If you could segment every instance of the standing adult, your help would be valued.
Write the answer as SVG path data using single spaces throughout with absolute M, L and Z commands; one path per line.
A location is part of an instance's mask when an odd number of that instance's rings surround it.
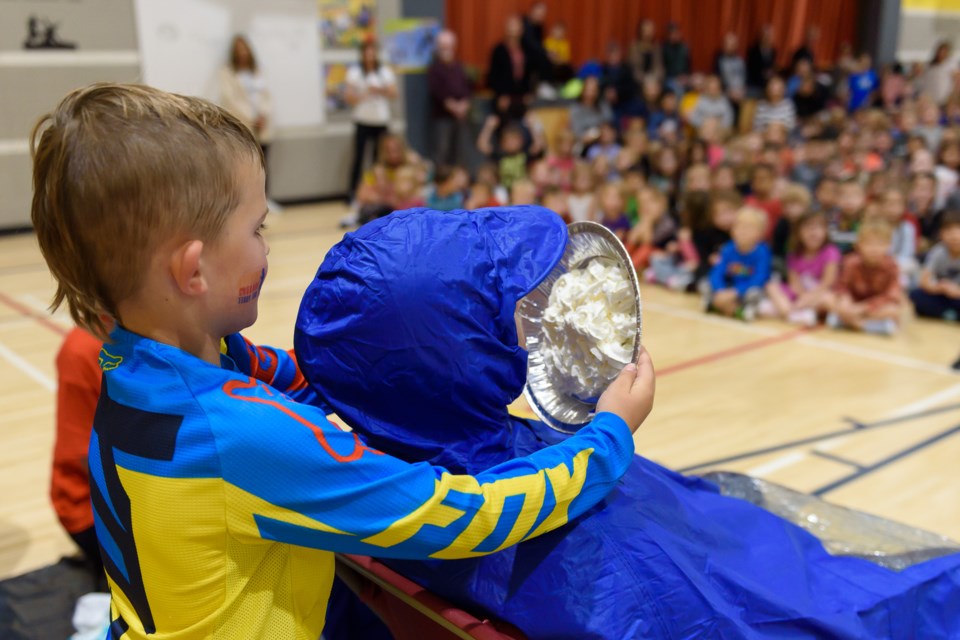
M 250 44 L 242 35 L 236 35 L 231 43 L 229 64 L 219 72 L 219 102 L 224 108 L 235 116 L 253 132 L 263 152 L 266 162 L 270 143 L 273 137 L 272 117 L 273 113 L 272 100 L 264 78 L 260 72 Z
M 497 101 L 504 99 L 508 102 L 524 99 L 532 90 L 532 61 L 522 45 L 523 23 L 519 16 L 513 15 L 506 20 L 504 40 L 494 47 L 491 53 L 487 82 L 488 86 L 493 92 Z
M 732 129 L 734 122 L 734 111 L 727 97 L 723 94 L 721 81 L 717 75 L 711 75 L 706 78 L 703 92 L 698 97 L 690 117 L 690 123 L 699 129 L 705 124 L 708 119 L 714 118 L 718 121 L 723 130 L 728 131 Z
M 762 27 L 756 42 L 749 48 L 747 56 L 747 85 L 748 91 L 754 98 L 762 95 L 769 81 L 776 74 L 776 49 L 773 44 L 774 31 L 772 25 L 767 24 Z
M 957 68 L 956 64 L 951 63 L 950 59 L 952 51 L 951 44 L 947 41 L 942 41 L 937 44 L 933 57 L 928 66 L 924 76 L 923 91 L 931 97 L 937 105 L 943 105 L 951 93 L 953 86 L 953 75 Z
M 551 63 L 544 44 L 545 36 L 545 23 L 547 11 L 547 3 L 541 0 L 532 5 L 527 15 L 522 18 L 523 24 L 522 45 L 530 61 L 532 69 L 539 81 L 549 81 L 551 77 Z
M 448 30 L 444 30 L 437 36 L 435 56 L 427 72 L 428 87 L 431 99 L 434 136 L 435 134 L 434 160 L 437 165 L 461 165 L 466 144 L 464 138 L 467 133 L 467 117 L 470 107 L 471 90 L 469 80 L 461 63 L 456 60 L 456 50 L 457 40 L 455 34 Z
M 601 68 L 602 90 L 605 99 L 613 109 L 618 122 L 622 117 L 639 115 L 639 104 L 637 100 L 637 86 L 632 67 L 624 60 L 623 53 L 620 43 L 612 40 L 608 45 L 606 58 Z
M 376 41 L 367 41 L 360 46 L 360 64 L 350 69 L 347 74 L 345 96 L 347 103 L 353 106 L 352 117 L 355 126 L 354 141 L 354 155 L 348 188 L 352 200 L 365 163 L 367 148 L 371 150 L 375 163 L 377 159 L 380 139 L 386 133 L 390 117 L 390 103 L 397 95 L 397 87 L 396 76 L 388 66 L 379 63 Z
M 628 55 L 629 62 L 633 70 L 636 81 L 642 84 L 649 76 L 658 80 L 662 80 L 664 71 L 661 45 L 656 41 L 656 25 L 651 19 L 644 19 L 638 25 L 635 39 L 631 42 Z
M 796 68 L 799 62 L 804 61 L 808 62 L 813 69 L 816 69 L 816 50 L 820 35 L 820 28 L 816 25 L 810 25 L 806 30 L 804 42 L 796 49 L 792 56 L 791 63 L 791 72 L 796 73 Z
M 689 48 L 684 40 L 680 26 L 676 23 L 669 23 L 668 28 L 667 39 L 662 48 L 662 52 L 665 82 L 676 92 L 681 93 L 686 85 L 691 65 Z

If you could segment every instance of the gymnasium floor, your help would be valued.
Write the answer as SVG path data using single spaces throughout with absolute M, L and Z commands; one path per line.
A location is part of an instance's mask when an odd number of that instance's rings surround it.
M 893 339 L 821 330 L 801 330 L 767 321 L 748 325 L 699 313 L 697 299 L 648 287 L 643 290 L 644 340 L 658 368 L 656 409 L 636 437 L 638 452 L 672 468 L 695 473 L 715 469 L 740 471 L 823 496 L 830 501 L 900 521 L 960 540 L 960 379 L 947 365 L 960 353 L 960 326 L 913 320 Z M 54 287 L 31 234 L 0 238 L 0 405 L 4 413 L 0 447 L 0 580 L 53 562 L 73 547 L 61 531 L 47 499 L 54 424 L 54 358 L 63 333 L 71 326 L 64 311 L 51 317 L 44 311 Z M 345 211 L 339 204 L 290 208 L 268 220 L 271 269 L 261 296 L 259 321 L 246 335 L 259 342 L 288 348 L 292 342 L 292 325 L 302 293 L 327 249 L 343 235 L 336 223 Z

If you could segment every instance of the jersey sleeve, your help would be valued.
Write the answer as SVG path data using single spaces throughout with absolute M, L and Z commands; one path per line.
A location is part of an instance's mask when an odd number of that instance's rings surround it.
M 285 351 L 266 346 L 255 345 L 240 334 L 234 334 L 223 339 L 227 354 L 234 362 L 241 372 L 269 385 L 297 402 L 319 405 L 323 404 L 302 373 L 293 350 Z
M 475 476 L 455 475 L 426 463 L 408 463 L 367 447 L 355 434 L 334 428 L 319 409 L 294 403 L 254 380 L 225 383 L 219 405 L 208 412 L 214 433 L 227 493 L 228 526 L 233 534 L 248 540 L 263 539 L 327 550 L 406 559 L 472 557 L 494 552 L 560 526 L 600 501 L 627 470 L 633 455 L 633 439 L 623 420 L 612 414 L 599 414 L 590 425 L 563 442 L 525 457 L 508 461 Z M 269 424 L 269 438 L 263 438 L 263 424 Z

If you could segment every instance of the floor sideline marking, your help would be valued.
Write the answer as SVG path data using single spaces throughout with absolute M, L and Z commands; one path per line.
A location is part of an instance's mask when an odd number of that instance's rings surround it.
M 42 372 L 2 343 L 0 343 L 0 356 L 22 372 L 48 390 L 52 392 L 56 389 L 56 384 L 51 378 Z

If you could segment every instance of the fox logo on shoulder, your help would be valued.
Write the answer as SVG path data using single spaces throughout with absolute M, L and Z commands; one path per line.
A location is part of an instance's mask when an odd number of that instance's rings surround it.
M 102 348 L 99 354 L 98 362 L 100 367 L 104 372 L 116 369 L 123 361 L 123 356 L 115 356 L 109 353 L 106 348 Z

